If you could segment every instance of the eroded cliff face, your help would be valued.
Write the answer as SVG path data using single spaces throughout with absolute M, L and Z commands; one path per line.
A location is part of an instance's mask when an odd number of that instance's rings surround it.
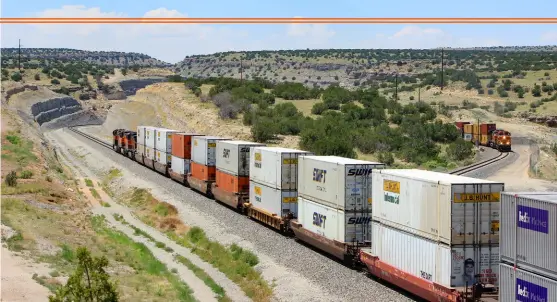
M 73 98 L 68 96 L 69 97 L 61 97 L 53 98 L 37 102 L 31 105 L 31 113 L 35 121 L 40 125 L 51 120 L 80 111 L 83 109 L 81 105 L 78 101 Z
M 120 82 L 119 83 L 119 84 L 123 91 L 125 95 L 126 96 L 135 95 L 136 91 L 145 87 L 152 84 L 166 81 L 166 79 L 164 78 L 145 78 L 141 79 L 136 79 L 124 80 Z

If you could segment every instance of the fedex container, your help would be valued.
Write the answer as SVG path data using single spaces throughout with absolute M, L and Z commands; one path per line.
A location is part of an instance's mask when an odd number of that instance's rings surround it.
M 279 190 L 297 190 L 298 181 L 298 157 L 301 155 L 313 155 L 313 153 L 306 151 L 277 147 L 255 147 L 251 149 L 250 162 L 250 179 L 254 181 Z
M 182 175 L 186 175 L 191 172 L 190 171 L 190 161 L 189 159 L 185 159 L 172 155 L 171 158 L 171 169 L 175 172 Z
M 216 168 L 228 174 L 242 177 L 249 176 L 250 160 L 250 148 L 258 146 L 265 146 L 264 144 L 246 141 L 230 140 L 217 141 L 216 148 Z
M 155 149 L 166 153 L 171 154 L 172 152 L 172 134 L 180 131 L 170 129 L 162 128 L 155 128 Z
M 145 145 L 145 140 L 146 130 L 147 126 L 137 126 L 137 144 Z
M 156 138 L 155 133 L 155 127 L 145 127 L 144 132 L 145 130 L 145 143 L 146 147 L 153 148 L 154 150 L 155 146 L 155 142 Z
M 472 286 L 476 281 L 497 286 L 498 278 L 499 250 L 498 246 L 480 245 L 451 246 L 431 240 L 373 221 L 371 226 L 372 232 L 372 254 L 378 257 L 382 261 L 405 272 L 442 285 L 446 287 L 459 287 Z
M 499 294 L 499 299 L 501 302 L 512 301 L 541 301 L 546 302 L 557 301 L 557 281 L 520 269 L 521 268 L 515 269 L 511 265 L 500 263 L 499 268 L 500 281 Z
M 155 149 L 155 161 L 165 165 L 171 164 L 172 158 L 171 154 Z
M 373 202 L 372 207 L 373 219 L 401 230 L 411 233 L 436 241 L 440 241 L 447 244 L 463 244 L 495 242 L 499 242 L 499 226 L 500 212 L 499 201 L 501 192 L 504 188 L 504 184 L 492 181 L 423 170 L 413 169 L 385 169 L 373 171 Z
M 347 212 L 317 203 L 304 198 L 298 197 L 298 221 L 303 227 L 309 231 L 322 236 L 328 239 L 346 243 L 351 243 L 356 242 L 362 244 L 369 244 L 371 237 L 370 229 L 369 225 L 371 220 L 371 213 L 367 212 Z
M 366 210 L 371 207 L 372 197 L 372 179 L 371 174 L 372 170 L 384 168 L 384 164 L 334 156 L 300 156 L 298 160 L 298 188 L 299 196 L 333 208 L 351 211 L 359 211 Z
M 230 140 L 227 138 L 212 136 L 197 136 L 193 137 L 192 150 L 192 161 L 205 166 L 216 166 L 216 142 L 223 140 Z
M 297 192 L 290 190 L 281 190 L 262 184 L 252 181 L 250 181 L 250 191 L 249 195 L 250 201 L 253 207 L 263 210 L 272 214 L 276 214 L 277 216 L 282 217 L 292 213 L 294 217 L 297 217 L 298 209 L 298 205 Z
M 503 192 L 501 200 L 501 261 L 515 264 L 520 267 L 551 278 L 557 279 L 557 192 Z

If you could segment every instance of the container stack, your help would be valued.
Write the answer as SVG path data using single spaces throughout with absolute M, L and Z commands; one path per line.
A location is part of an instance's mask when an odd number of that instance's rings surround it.
M 242 200 L 248 198 L 249 194 L 250 157 L 250 149 L 254 147 L 265 146 L 264 144 L 245 141 L 228 140 L 218 141 L 216 147 L 216 177 L 212 192 L 217 200 L 228 204 L 234 207 L 241 207 Z M 241 195 L 246 198 L 240 198 Z
M 211 136 L 195 136 L 193 138 L 190 168 L 191 170 L 190 174 L 188 174 L 188 181 L 191 187 L 204 193 L 208 193 L 210 189 L 207 184 L 216 180 L 216 145 L 218 141 L 231 140 L 227 138 Z
M 170 129 L 162 128 L 155 128 L 155 161 L 163 165 L 171 165 L 172 140 L 172 134 L 180 131 Z
M 313 155 L 313 153 L 306 151 L 277 147 L 256 147 L 251 149 L 250 164 L 249 196 L 251 207 L 248 213 L 251 217 L 258 218 L 262 215 L 276 217 L 277 221 L 272 224 L 275 228 L 280 228 L 285 225 L 285 218 L 297 218 L 298 208 L 297 200 L 298 194 L 298 157 L 301 155 Z
M 371 171 L 384 168 L 384 164 L 334 156 L 300 156 L 298 160 L 298 219 L 291 224 L 293 230 L 299 239 L 303 239 L 308 236 L 317 236 L 322 237 L 332 242 L 362 246 L 370 245 L 371 237 L 369 226 L 371 218 L 372 186 Z
M 186 175 L 190 172 L 191 150 L 192 144 L 192 138 L 196 136 L 202 136 L 204 135 L 189 133 L 177 132 L 172 134 L 171 141 L 172 139 L 171 152 L 171 172 L 176 174 L 180 177 L 184 177 Z
M 502 226 L 501 235 L 500 278 L 500 301 L 557 301 L 557 192 L 522 192 L 518 193 L 504 192 L 501 199 L 501 222 Z
M 482 123 L 484 124 L 480 124 L 479 128 L 480 136 L 480 144 L 486 146 L 488 145 L 491 136 L 491 132 L 495 130 L 496 130 L 496 124 L 492 123 Z
M 499 252 L 499 205 L 500 195 L 504 188 L 504 184 L 485 180 L 415 169 L 385 169 L 373 171 L 373 183 L 372 242 L 371 255 L 378 258 L 381 262 L 366 263 L 372 271 L 391 274 L 401 270 L 408 274 L 405 282 L 413 278 L 418 283 L 428 281 L 449 288 L 471 288 L 478 280 L 487 288 L 494 289 L 498 283 L 497 275 Z
M 145 158 L 153 161 L 155 157 L 155 127 L 147 126 L 137 126 L 137 152 Z
M 462 136 L 464 132 L 464 126 L 468 124 L 470 124 L 470 122 L 455 122 L 455 125 L 459 131 L 461 135 Z

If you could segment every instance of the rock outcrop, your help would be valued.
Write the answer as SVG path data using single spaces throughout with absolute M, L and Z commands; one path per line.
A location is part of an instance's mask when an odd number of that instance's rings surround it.
M 160 77 L 162 78 L 150 78 L 136 79 L 124 80 L 120 82 L 119 83 L 119 84 L 123 91 L 126 97 L 127 96 L 134 95 L 138 91 L 137 90 L 145 88 L 147 86 L 152 84 L 166 81 L 166 78 Z
M 31 106 L 31 113 L 33 116 L 35 121 L 40 125 L 44 123 L 60 117 L 80 111 L 82 108 L 78 101 L 73 98 L 69 97 L 59 97 L 37 102 Z

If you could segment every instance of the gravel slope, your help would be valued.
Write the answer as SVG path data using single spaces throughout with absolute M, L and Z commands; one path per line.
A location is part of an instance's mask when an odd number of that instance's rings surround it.
M 276 285 L 274 291 L 278 301 L 411 301 L 416 298 L 409 298 L 393 289 L 379 283 L 359 272 L 350 269 L 322 254 L 283 236 L 272 230 L 207 198 L 144 167 L 110 150 L 69 131 L 62 129 L 48 134 L 55 144 L 65 148 L 82 148 L 81 154 L 90 153 L 83 157 L 83 162 L 98 174 L 112 167 L 120 169 L 124 175 L 114 189 L 124 190 L 132 186 L 152 189 L 152 193 L 158 198 L 172 204 L 178 208 L 182 218 L 186 224 L 200 226 L 206 231 L 208 236 L 225 244 L 236 243 L 253 251 L 259 256 L 261 262 L 257 267 L 268 281 Z

